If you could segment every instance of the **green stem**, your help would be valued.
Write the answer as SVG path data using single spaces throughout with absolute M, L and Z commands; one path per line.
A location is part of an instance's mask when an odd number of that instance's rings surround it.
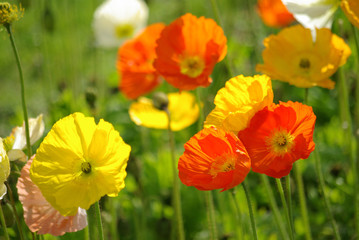
M 98 201 L 92 205 L 88 211 L 88 217 L 89 235 L 91 240 L 104 240 L 103 228 L 102 225 L 101 214 L 99 205 L 99 201 Z M 96 233 L 97 231 L 97 235 Z
M 10 185 L 9 186 L 8 182 L 5 182 L 7 188 L 8 194 L 8 195 L 10 198 L 10 203 L 12 207 L 14 213 L 17 226 L 20 237 L 21 240 L 24 240 L 24 236 L 23 233 L 19 216 L 17 212 L 15 203 L 12 191 Z
M 221 19 L 219 9 L 216 0 L 211 0 L 211 3 L 212 7 L 215 17 L 215 18 L 219 25 L 220 26 L 223 28 L 223 24 Z M 232 67 L 230 61 L 229 54 L 227 51 L 227 57 L 224 59 L 226 67 L 230 76 L 234 76 L 233 68 Z
M 257 232 L 256 227 L 254 215 L 252 206 L 250 196 L 249 191 L 246 185 L 245 181 L 243 181 L 242 184 L 246 197 L 247 201 L 248 208 L 251 222 L 252 233 L 253 235 L 253 239 L 258 240 Z
M 322 193 L 325 205 L 325 208 L 328 216 L 331 222 L 332 227 L 334 232 L 335 238 L 335 239 L 339 240 L 341 239 L 336 222 L 333 216 L 329 200 L 328 199 L 325 190 L 325 184 L 324 179 L 321 168 L 321 163 L 319 153 L 317 149 L 314 152 L 315 168 L 318 176 L 319 184 L 320 189 Z
M 213 200 L 212 191 L 205 191 L 205 196 L 207 211 L 207 218 L 211 235 L 211 240 L 216 240 L 218 239 L 217 226 L 216 228 L 215 214 Z
M 287 203 L 288 205 L 289 215 L 291 227 L 294 230 L 293 218 L 292 207 L 291 189 L 291 187 L 290 175 L 289 173 L 286 177 L 286 188 L 285 188 Z
M 1 202 L 2 202 L 0 199 L 0 217 L 1 225 L 3 226 L 4 232 L 4 236 L 6 240 L 9 240 L 10 239 L 8 233 L 6 225 L 6 223 L 2 208 L 2 206 Z
M 305 194 L 303 181 L 300 169 L 299 168 L 298 163 L 294 163 L 293 166 L 298 191 L 299 197 L 300 206 L 303 223 L 305 230 L 306 239 L 308 240 L 312 240 L 311 231 L 309 220 L 307 207 Z
M 237 239 L 240 239 L 244 234 L 242 230 L 243 226 L 243 224 L 241 218 L 241 213 L 239 205 L 236 199 L 236 192 L 235 188 L 233 188 L 230 190 L 230 194 L 235 206 L 235 210 L 237 215 L 236 217 L 237 223 L 237 232 L 238 234 Z
M 356 84 L 355 95 L 355 114 L 356 132 L 355 136 L 356 140 L 356 157 L 352 157 L 352 167 L 354 182 L 353 187 L 355 206 L 355 224 L 356 236 L 359 236 L 359 197 L 358 193 L 359 189 L 359 179 L 358 175 L 359 165 L 359 111 L 359 71 L 357 70 Z M 358 32 L 355 26 L 352 25 L 355 41 L 357 53 L 356 64 L 356 69 L 359 69 L 359 41 Z
M 23 112 L 25 125 L 26 142 L 28 153 L 27 152 L 29 160 L 30 159 L 32 155 L 31 145 L 30 141 L 29 126 L 27 110 L 25 96 L 25 86 L 24 81 L 22 68 L 19 56 L 12 32 L 10 24 L 6 24 L 4 25 L 9 34 L 12 47 L 16 60 L 17 65 L 20 77 L 21 91 L 21 96 Z
M 267 175 L 261 174 L 260 173 L 261 179 L 262 181 L 265 186 L 265 187 L 269 201 L 270 206 L 272 211 L 273 211 L 275 221 L 280 233 L 281 237 L 283 240 L 288 239 L 288 234 L 283 224 L 283 220 L 279 210 L 271 187 L 270 186 Z
M 170 144 L 171 154 L 172 165 L 173 179 L 173 205 L 175 212 L 175 220 L 177 231 L 177 239 L 181 240 L 185 239 L 184 229 L 183 225 L 182 212 L 181 203 L 180 188 L 178 175 L 177 168 L 177 163 L 175 155 L 175 146 L 173 134 L 171 127 L 171 117 L 169 112 L 167 108 L 165 111 L 167 115 L 168 119 L 168 131 Z
M 285 212 L 287 224 L 287 226 L 289 230 L 289 236 L 291 240 L 295 239 L 294 238 L 294 235 L 292 225 L 291 226 L 289 211 L 287 203 L 285 197 L 281 181 L 280 179 L 276 178 L 277 187 L 280 194 L 281 199 L 283 207 Z

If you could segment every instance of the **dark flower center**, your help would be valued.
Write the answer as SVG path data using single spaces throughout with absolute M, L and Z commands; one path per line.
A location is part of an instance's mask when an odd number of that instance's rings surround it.
M 82 172 L 85 172 L 83 173 L 87 174 L 91 172 L 91 164 L 88 162 L 84 162 L 81 164 L 81 168 Z
M 305 69 L 309 69 L 311 65 L 309 60 L 306 58 L 302 58 L 304 59 L 301 59 L 299 64 L 300 68 Z

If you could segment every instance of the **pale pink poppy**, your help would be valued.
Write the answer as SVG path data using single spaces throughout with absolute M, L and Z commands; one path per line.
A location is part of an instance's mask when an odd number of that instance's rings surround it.
M 67 232 L 75 232 L 87 227 L 87 219 L 86 210 L 79 208 L 77 214 L 73 216 L 64 217 L 46 201 L 38 187 L 31 181 L 29 173 L 31 165 L 34 155 L 21 170 L 21 175 L 18 180 L 17 187 L 19 198 L 23 206 L 24 214 L 24 218 L 27 225 L 32 232 L 36 232 L 39 234 L 50 234 L 54 236 L 59 236 L 64 234 Z

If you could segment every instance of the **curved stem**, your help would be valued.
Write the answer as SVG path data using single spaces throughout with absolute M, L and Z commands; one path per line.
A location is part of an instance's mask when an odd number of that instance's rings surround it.
M 257 232 L 256 227 L 254 215 L 252 205 L 251 203 L 249 191 L 246 185 L 245 181 L 243 181 L 242 184 L 246 197 L 247 201 L 248 208 L 251 222 L 252 233 L 253 235 L 253 239 L 258 240 Z
M 275 221 L 280 233 L 283 240 L 288 239 L 288 234 L 283 224 L 283 220 L 277 205 L 272 189 L 270 186 L 267 175 L 261 174 L 260 173 L 261 178 L 267 192 L 268 197 L 270 206 L 272 211 L 273 211 Z
M 14 212 L 16 222 L 20 237 L 21 240 L 25 239 L 23 233 L 19 216 L 17 212 L 15 203 L 12 191 L 10 185 L 9 186 L 8 182 L 5 182 L 10 200 L 11 205 Z
M 9 240 L 10 239 L 8 233 L 6 225 L 6 223 L 2 208 L 2 206 L 1 202 L 2 202 L 0 199 L 0 218 L 1 224 L 4 230 L 4 236 L 6 240 Z
M 277 188 L 278 186 L 278 191 L 279 191 L 282 203 L 285 213 L 286 217 L 287 225 L 289 229 L 289 235 L 291 240 L 295 239 L 294 238 L 294 235 L 292 226 L 290 222 L 289 210 L 288 207 L 285 197 L 282 184 L 280 179 L 276 178 Z
M 291 187 L 290 175 L 289 173 L 286 177 L 286 189 L 285 187 L 286 196 L 288 207 L 289 216 L 291 227 L 294 230 L 293 218 L 292 207 L 291 189 Z
M 4 25 L 7 30 L 9 34 L 10 40 L 15 57 L 20 77 L 21 92 L 22 106 L 24 118 L 25 128 L 26 142 L 28 158 L 30 159 L 32 155 L 31 145 L 30 141 L 29 126 L 27 110 L 25 96 L 25 88 L 23 74 L 22 68 L 19 56 L 12 32 L 10 24 L 5 24 L 7 25 Z
M 324 178 L 321 169 L 321 163 L 319 154 L 317 148 L 314 152 L 315 167 L 318 177 L 319 182 L 319 186 L 323 196 L 326 211 L 331 223 L 334 233 L 335 238 L 336 240 L 340 240 L 341 239 L 336 222 L 333 216 L 329 200 L 328 199 L 325 191 L 325 187 Z
M 239 238 L 242 237 L 244 233 L 243 232 L 243 226 L 241 218 L 241 213 L 239 205 L 236 199 L 236 192 L 235 188 L 233 188 L 230 190 L 230 194 L 235 206 L 235 210 L 237 215 L 236 217 L 238 229 L 237 227 L 237 239 L 241 239 Z
M 298 163 L 294 163 L 293 166 L 295 176 L 298 190 L 300 206 L 301 210 L 301 215 L 303 220 L 303 224 L 305 228 L 306 231 L 305 232 L 306 238 L 307 240 L 311 240 L 312 238 L 311 234 L 311 230 L 309 221 L 308 212 L 305 195 L 304 186 L 302 177 L 301 172 L 299 168 Z
M 167 108 L 165 111 L 167 115 L 168 119 L 168 131 L 170 144 L 171 154 L 172 165 L 173 179 L 173 205 L 175 212 L 175 220 L 177 231 L 177 239 L 181 240 L 185 239 L 183 224 L 182 213 L 181 203 L 180 190 L 179 180 L 177 170 L 177 162 L 175 156 L 175 147 L 173 133 L 171 127 L 171 117 L 169 112 Z

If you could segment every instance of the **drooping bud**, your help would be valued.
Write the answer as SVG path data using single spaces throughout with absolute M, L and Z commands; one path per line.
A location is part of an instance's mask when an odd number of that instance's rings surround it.
M 168 98 L 166 94 L 162 92 L 157 92 L 153 94 L 153 103 L 154 107 L 160 110 L 166 110 L 168 106 L 169 102 Z

